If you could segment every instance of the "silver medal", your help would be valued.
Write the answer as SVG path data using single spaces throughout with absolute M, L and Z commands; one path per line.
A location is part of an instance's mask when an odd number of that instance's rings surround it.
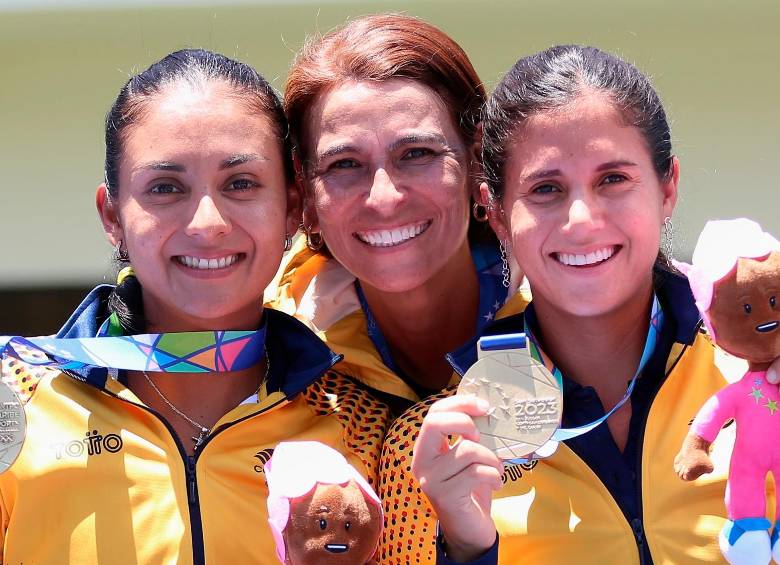
M 13 389 L 0 379 L 0 473 L 5 472 L 14 462 L 21 451 L 26 435 L 26 419 L 23 404 Z

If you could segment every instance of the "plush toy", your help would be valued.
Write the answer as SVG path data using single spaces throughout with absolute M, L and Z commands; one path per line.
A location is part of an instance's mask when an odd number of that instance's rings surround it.
M 287 565 L 361 565 L 374 563 L 372 557 L 378 545 L 383 520 L 380 500 L 367 482 L 339 452 L 319 442 L 283 442 L 277 446 L 271 458 L 264 467 L 269 493 L 267 500 L 270 524 L 276 544 L 277 554 L 281 562 Z
M 772 525 L 766 518 L 765 477 L 771 471 L 777 483 L 780 479 L 780 397 L 777 385 L 768 381 L 767 372 L 773 362 L 780 357 L 780 243 L 749 219 L 708 222 L 698 241 L 691 265 L 675 264 L 687 276 L 704 322 L 714 342 L 727 352 L 748 362 L 748 370 L 740 380 L 722 389 L 708 400 L 696 416 L 675 462 L 675 470 L 683 480 L 693 480 L 713 470 L 708 450 L 724 424 L 732 418 L 736 424 L 736 439 L 732 455 L 725 498 L 728 519 L 719 536 L 719 545 L 727 561 L 733 565 L 767 565 L 772 559 L 780 564 L 779 521 L 775 523 L 771 538 L 769 531 Z M 780 518 L 776 508 L 775 517 Z

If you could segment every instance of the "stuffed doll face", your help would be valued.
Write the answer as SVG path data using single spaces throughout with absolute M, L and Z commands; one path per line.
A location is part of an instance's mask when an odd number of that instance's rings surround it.
M 708 313 L 715 332 L 718 345 L 730 353 L 753 363 L 768 363 L 780 356 L 780 253 L 772 252 L 765 260 L 740 258 L 734 273 L 716 284 L 711 307 Z
M 353 480 L 345 485 L 318 484 L 308 495 L 290 500 L 290 517 L 284 532 L 287 551 L 287 564 L 292 565 L 362 565 L 370 559 L 375 549 L 382 526 L 380 512 L 377 505 L 367 500 L 362 490 Z

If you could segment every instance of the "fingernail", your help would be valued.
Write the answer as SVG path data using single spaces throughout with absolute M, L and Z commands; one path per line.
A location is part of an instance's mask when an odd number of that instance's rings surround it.
M 477 406 L 480 410 L 485 411 L 489 410 L 490 405 L 488 401 L 482 398 L 478 398 L 477 401 Z

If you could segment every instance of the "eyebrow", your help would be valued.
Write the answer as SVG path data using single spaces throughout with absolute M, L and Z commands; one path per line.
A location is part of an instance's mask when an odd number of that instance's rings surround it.
M 321 152 L 317 156 L 318 162 L 345 153 L 357 151 L 357 147 L 347 144 L 339 144 L 328 148 Z
M 136 168 L 139 170 L 168 171 L 177 172 L 183 172 L 187 169 L 184 165 L 177 163 L 166 161 L 158 161 L 156 162 L 149 162 Z
M 435 133 L 416 133 L 404 136 L 391 143 L 389 147 L 390 151 L 394 151 L 405 145 L 420 143 L 434 143 L 445 146 L 448 146 L 447 140 L 443 135 Z
M 268 160 L 258 154 L 252 154 L 237 154 L 230 157 L 224 160 L 220 164 L 219 169 L 222 170 L 241 165 L 249 162 L 261 160 Z

